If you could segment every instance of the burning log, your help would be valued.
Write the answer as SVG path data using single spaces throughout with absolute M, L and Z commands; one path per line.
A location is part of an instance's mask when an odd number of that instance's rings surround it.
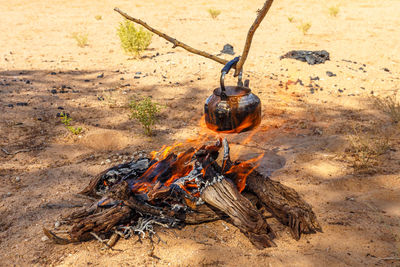
M 214 145 L 204 145 L 197 149 L 191 148 L 180 154 L 171 153 L 167 147 L 159 160 L 144 158 L 112 167 L 95 177 L 81 193 L 98 199 L 91 205 L 79 210 L 63 219 L 72 226 L 69 232 L 69 239 L 59 237 L 45 228 L 44 233 L 56 243 L 78 242 L 96 238 L 100 235 L 112 236 L 116 241 L 116 233 L 127 238 L 134 234 L 145 235 L 146 233 L 155 234 L 154 225 L 160 225 L 164 227 L 182 227 L 187 224 L 194 224 L 223 219 L 231 222 L 241 230 L 258 249 L 277 245 L 273 241 L 276 235 L 263 216 L 246 196 L 251 195 L 266 207 L 280 222 L 289 227 L 294 238 L 298 240 L 302 233 L 311 233 L 322 230 L 311 208 L 294 190 L 259 174 L 255 169 L 255 159 L 244 162 L 231 162 L 229 145 L 226 139 L 219 140 Z M 222 165 L 218 163 L 219 150 L 223 147 Z M 243 190 L 253 193 L 241 194 Z

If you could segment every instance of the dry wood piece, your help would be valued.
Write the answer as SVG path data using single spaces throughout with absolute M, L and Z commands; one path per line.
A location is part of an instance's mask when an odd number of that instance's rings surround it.
M 234 225 L 238 227 L 244 234 L 248 236 L 250 240 L 257 248 L 261 249 L 266 247 L 277 246 L 271 239 L 276 236 L 270 227 L 250 201 L 240 194 L 234 185 L 226 179 L 222 179 L 206 187 L 201 194 L 202 199 L 212 206 L 217 208 L 227 214 L 231 219 Z
M 253 37 L 256 30 L 268 12 L 273 2 L 273 0 L 267 0 L 261 10 L 258 11 L 258 15 L 248 32 L 248 33 L 242 55 L 239 61 L 236 65 L 234 77 L 238 76 L 247 58 L 250 48 L 252 40 Z
M 302 233 L 309 233 L 322 232 L 322 229 L 310 205 L 303 200 L 295 190 L 269 178 L 262 175 L 256 171 L 253 171 L 247 179 L 247 189 L 256 194 L 259 199 L 272 214 L 280 220 L 285 225 L 289 226 L 292 235 L 294 239 L 299 240 Z

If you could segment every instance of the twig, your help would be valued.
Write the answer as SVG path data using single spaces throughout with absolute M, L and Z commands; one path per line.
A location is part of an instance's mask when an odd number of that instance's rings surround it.
M 239 61 L 236 65 L 234 76 L 238 76 L 243 66 L 245 61 L 247 58 L 251 44 L 253 36 L 256 30 L 266 15 L 270 8 L 273 2 L 273 0 L 267 0 L 262 8 L 258 13 L 258 15 L 248 32 L 248 33 L 242 55 Z
M 378 260 L 382 261 L 380 260 L 389 261 L 400 261 L 400 257 L 388 257 L 384 258 L 381 258 Z
M 9 155 L 13 155 L 24 152 L 29 152 L 33 150 L 31 149 L 23 149 L 12 152 L 8 152 L 6 149 L 2 148 L 1 149 L 5 154 Z
M 228 60 L 223 59 L 211 54 L 207 53 L 207 52 L 196 49 L 186 44 L 181 42 L 170 36 L 157 30 L 150 26 L 145 22 L 139 19 L 134 18 L 122 11 L 118 8 L 117 7 L 113 9 L 127 19 L 141 25 L 150 31 L 165 39 L 173 44 L 173 48 L 177 47 L 181 47 L 189 52 L 208 58 L 217 62 L 224 65 L 229 62 L 228 61 Z

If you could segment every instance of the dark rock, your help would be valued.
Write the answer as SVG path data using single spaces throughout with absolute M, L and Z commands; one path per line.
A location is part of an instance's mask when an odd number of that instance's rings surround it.
M 90 82 L 90 80 L 89 79 L 85 79 L 84 82 Z
M 51 72 L 50 75 L 56 75 L 58 73 L 54 72 Z
M 143 73 L 139 71 L 140 72 L 136 72 L 135 75 L 141 75 Z
M 390 72 L 391 71 L 387 68 L 382 69 L 386 72 Z
M 26 102 L 17 102 L 16 105 L 19 106 L 28 106 L 28 103 Z
M 310 80 L 315 81 L 315 80 L 319 80 L 321 79 L 317 76 L 315 77 L 310 77 Z
M 12 104 L 8 104 L 8 107 L 13 108 L 15 106 Z
M 101 74 L 96 77 L 98 78 L 103 78 L 104 77 L 104 73 L 101 73 Z
M 337 76 L 337 75 L 330 71 L 326 71 L 326 73 L 328 77 L 332 77 Z
M 57 109 L 62 110 L 63 110 L 65 109 L 61 106 L 60 106 L 58 107 L 57 108 Z
M 342 93 L 343 93 L 343 90 L 342 89 L 338 89 L 339 92 Z
M 234 49 L 234 47 L 233 46 L 229 44 L 225 44 L 223 48 L 220 52 L 226 54 L 233 55 L 235 54 Z
M 319 64 L 323 63 L 327 60 L 331 60 L 328 52 L 324 50 L 318 51 L 297 50 L 293 50 L 280 57 L 280 59 L 289 58 L 295 59 L 304 62 L 306 62 L 311 65 Z
M 142 77 L 138 76 L 134 76 L 134 79 L 140 79 Z
M 124 77 L 121 77 L 120 80 L 125 80 Z
M 100 96 L 96 98 L 100 101 L 104 101 L 104 97 L 102 96 Z
M 302 86 L 304 86 L 304 85 L 301 79 L 296 79 L 298 80 L 294 83 L 298 83 Z
M 53 94 L 57 94 L 57 90 L 56 89 L 52 89 L 51 92 Z
M 27 81 L 24 83 L 29 84 L 32 82 L 30 80 L 25 80 Z

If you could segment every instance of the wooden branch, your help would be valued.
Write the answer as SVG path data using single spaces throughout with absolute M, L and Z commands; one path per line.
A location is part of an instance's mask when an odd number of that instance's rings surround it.
M 247 189 L 256 194 L 259 199 L 272 214 L 283 224 L 289 226 L 290 231 L 294 239 L 299 240 L 302 233 L 309 233 L 322 232 L 322 229 L 310 205 L 304 201 L 296 191 L 276 181 L 271 180 L 269 177 L 262 175 L 255 170 L 247 178 Z
M 251 203 L 251 202 L 239 193 L 235 186 L 225 178 L 220 181 L 214 183 L 206 187 L 201 194 L 201 198 L 208 204 L 220 210 L 226 214 L 231 218 L 233 224 L 237 226 L 244 234 L 248 236 L 250 240 L 257 248 L 262 249 L 266 247 L 277 246 L 272 240 L 275 236 L 275 234 L 268 224 L 257 210 Z
M 122 11 L 118 8 L 117 7 L 113 9 L 127 19 L 131 21 L 141 25 L 150 31 L 165 39 L 173 44 L 173 48 L 178 47 L 180 47 L 192 53 L 208 58 L 217 62 L 224 65 L 229 61 L 216 56 L 200 50 L 194 48 L 173 38 L 168 35 L 157 30 L 150 26 L 145 22 L 139 19 L 134 18 Z
M 270 8 L 274 0 L 267 0 L 264 5 L 262 9 L 258 12 L 258 15 L 248 32 L 248 33 L 242 55 L 239 61 L 236 65 L 234 76 L 238 76 L 247 58 L 251 44 L 253 36 L 256 30 L 266 15 Z

